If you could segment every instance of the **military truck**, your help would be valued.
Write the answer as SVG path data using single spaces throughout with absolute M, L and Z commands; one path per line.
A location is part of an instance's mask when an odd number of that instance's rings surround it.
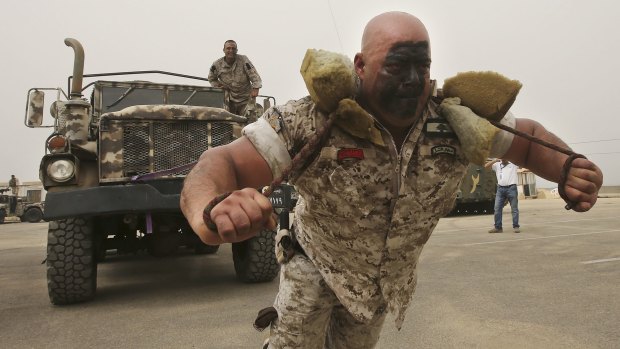
M 482 166 L 471 164 L 468 167 L 467 172 L 459 188 L 455 206 L 449 215 L 481 214 L 494 212 L 494 207 L 497 183 L 497 179 L 495 174 L 491 169 L 487 169 Z
M 200 254 L 217 252 L 219 246 L 205 245 L 192 230 L 180 210 L 179 203 L 183 180 L 195 162 L 206 149 L 226 144 L 238 138 L 247 122 L 246 117 L 232 114 L 223 109 L 224 90 L 203 85 L 205 78 L 162 71 L 137 71 L 113 73 L 84 74 L 84 50 L 78 40 L 67 38 L 64 43 L 74 50 L 73 74 L 68 77 L 67 92 L 60 88 L 33 88 L 29 90 L 25 121 L 27 127 L 51 127 L 52 131 L 45 141 L 46 150 L 39 167 L 40 179 L 47 191 L 44 217 L 49 223 L 47 250 L 47 281 L 50 302 L 57 305 L 87 301 L 95 298 L 97 265 L 111 254 L 145 251 L 156 257 L 170 256 L 178 249 L 191 249 Z M 274 255 L 274 232 L 265 230 L 254 238 L 231 245 L 236 274 L 243 282 L 260 282 L 272 280 L 280 270 Z M 107 80 L 112 76 L 127 76 L 148 74 L 192 80 L 192 85 L 143 81 Z M 51 117 L 44 115 L 46 90 L 53 91 L 56 97 L 50 108 Z M 264 98 L 262 108 L 266 108 L 276 100 L 268 96 L 258 96 Z M 82 97 L 91 88 L 90 98 Z M 96 80 L 85 85 L 84 79 Z
M 43 218 L 44 202 L 34 202 L 30 201 L 25 197 L 4 194 L 10 192 L 10 188 L 0 188 L 0 224 L 4 223 L 7 217 L 18 217 L 21 222 L 26 222 L 35 223 L 40 222 Z

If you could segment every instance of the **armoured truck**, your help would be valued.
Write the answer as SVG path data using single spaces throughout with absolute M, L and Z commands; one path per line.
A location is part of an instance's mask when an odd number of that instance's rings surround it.
M 84 51 L 78 40 L 67 38 L 64 43 L 74 50 L 73 74 L 67 79 L 67 92 L 61 88 L 33 88 L 28 91 L 25 125 L 29 127 L 50 127 L 52 131 L 45 141 L 46 152 L 40 163 L 40 179 L 47 191 L 44 219 L 49 222 L 47 249 L 47 281 L 50 302 L 57 305 L 87 301 L 95 298 L 97 279 L 97 264 L 112 254 L 145 251 L 156 257 L 172 255 L 180 248 L 201 254 L 217 252 L 219 246 L 210 246 L 203 243 L 192 230 L 180 210 L 179 202 L 183 181 L 193 164 L 206 149 L 226 144 L 239 137 L 248 118 L 224 111 L 224 91 L 205 85 L 205 78 L 162 71 L 139 71 L 93 74 L 84 74 Z M 275 232 L 265 230 L 254 238 L 232 245 L 235 270 L 239 279 L 246 282 L 271 281 L 280 270 L 273 252 Z M 113 75 L 127 77 L 148 74 L 192 80 L 192 85 L 111 79 Z M 55 95 L 49 106 L 51 117 L 46 113 L 45 92 Z M 261 110 L 276 102 L 272 96 L 258 96 L 264 98 Z M 89 98 L 84 98 L 85 91 L 90 91 Z M 85 85 L 86 79 L 94 80 Z
M 493 213 L 496 193 L 497 181 L 495 173 L 491 170 L 471 163 L 468 167 L 467 172 L 460 185 L 455 205 L 450 215 L 480 214 L 487 213 Z
M 5 194 L 10 191 L 10 188 L 5 188 L 0 190 L 0 224 L 4 223 L 7 217 L 17 217 L 22 222 L 36 223 L 41 221 L 43 217 L 43 212 L 44 202 L 33 202 L 24 197 Z

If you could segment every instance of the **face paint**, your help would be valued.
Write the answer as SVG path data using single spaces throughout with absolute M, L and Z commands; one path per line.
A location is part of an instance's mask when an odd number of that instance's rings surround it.
M 403 117 L 409 117 L 415 114 L 419 100 L 423 95 L 430 72 L 430 58 L 428 42 L 409 42 L 396 44 L 387 54 L 382 67 L 377 76 L 378 103 L 381 108 L 390 113 L 396 116 Z

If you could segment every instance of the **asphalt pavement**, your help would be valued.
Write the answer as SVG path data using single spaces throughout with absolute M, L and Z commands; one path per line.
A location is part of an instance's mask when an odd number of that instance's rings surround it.
M 511 232 L 508 206 L 504 211 L 504 234 L 488 234 L 493 219 L 492 215 L 452 217 L 442 219 L 422 254 L 418 267 L 418 288 L 402 329 L 398 332 L 390 315 L 386 322 L 377 348 L 620 348 L 620 296 L 620 198 L 602 198 L 591 212 L 581 214 L 565 211 L 561 200 L 521 200 L 521 234 Z M 216 255 L 196 255 L 184 252 L 174 257 L 159 259 L 144 254 L 109 257 L 99 265 L 97 297 L 93 302 L 60 307 L 49 304 L 45 275 L 46 223 L 14 223 L 0 225 L 0 348 L 258 348 L 267 334 L 255 331 L 251 325 L 258 310 L 272 304 L 279 281 L 261 284 L 244 284 L 236 280 L 229 245 L 224 245 Z

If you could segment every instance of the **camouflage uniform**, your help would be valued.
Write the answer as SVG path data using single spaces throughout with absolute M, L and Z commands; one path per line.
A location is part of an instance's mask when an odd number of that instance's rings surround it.
M 226 88 L 226 109 L 234 114 L 245 116 L 247 112 L 251 118 L 250 122 L 255 121 L 256 117 L 254 110 L 255 99 L 250 97 L 251 90 L 254 88 L 260 89 L 262 86 L 261 78 L 253 65 L 247 56 L 237 54 L 235 61 L 232 65 L 228 64 L 223 57 L 215 61 L 211 67 L 209 72 L 208 79 L 212 86 Z
M 11 190 L 11 193 L 16 196 L 18 195 L 19 190 L 18 185 L 19 187 L 19 180 L 14 176 L 12 176 L 8 183 Z
M 400 329 L 417 283 L 416 265 L 423 247 L 440 218 L 451 210 L 461 179 L 466 172 L 468 163 L 461 151 L 458 140 L 447 122 L 438 115 L 435 104 L 430 102 L 422 117 L 411 129 L 399 153 L 390 134 L 377 122 L 385 146 L 349 135 L 345 130 L 335 126 L 320 152 L 310 165 L 301 172 L 293 173 L 291 180 L 299 194 L 294 223 L 297 240 L 312 263 L 304 266 L 303 272 L 292 272 L 305 257 L 298 256 L 282 267 L 280 288 L 275 305 L 279 319 L 273 324 L 270 345 L 277 347 L 298 347 L 297 342 L 305 342 L 304 348 L 322 347 L 326 330 L 328 339 L 336 334 L 347 337 L 342 343 L 356 343 L 355 348 L 372 347 L 376 343 L 386 309 L 395 314 L 396 326 Z M 277 107 L 282 116 L 269 109 L 260 120 L 245 128 L 244 132 L 268 163 L 275 177 L 290 164 L 291 158 L 326 119 L 325 115 L 316 109 L 310 97 Z M 513 138 L 502 131 L 491 154 L 504 155 Z M 322 333 L 312 345 L 294 334 L 302 334 L 306 336 Z M 316 311 L 329 308 L 334 312 L 332 317 L 316 317 Z M 323 287 L 334 294 L 326 299 L 314 291 Z M 343 332 L 333 325 L 357 321 L 357 326 L 351 325 Z M 354 342 L 361 333 L 366 333 L 364 343 Z M 335 313 L 341 304 L 347 311 Z M 514 126 L 514 117 L 506 122 Z M 348 319 L 342 320 L 347 312 Z

